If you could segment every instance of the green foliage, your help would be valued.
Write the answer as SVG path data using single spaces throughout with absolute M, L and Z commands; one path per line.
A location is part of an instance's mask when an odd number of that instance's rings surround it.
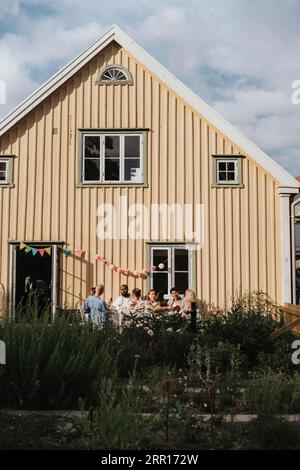
M 0 337 L 6 342 L 7 358 L 6 373 L 0 377 L 0 405 L 33 408 L 43 407 L 50 408 L 78 407 L 78 400 L 83 399 L 89 402 L 94 398 L 101 378 L 109 376 L 115 369 L 116 357 L 115 346 L 113 342 L 113 336 L 111 332 L 97 330 L 90 327 L 82 327 L 77 320 L 71 322 L 67 319 L 57 318 L 51 325 L 48 320 L 48 314 L 39 318 L 33 316 L 29 322 L 24 319 L 17 322 L 7 318 L 0 332 Z
M 95 409 L 90 411 L 89 416 L 83 423 L 81 428 L 82 432 L 83 446 L 89 449 L 123 449 L 121 450 L 140 449 L 149 446 L 152 440 L 152 419 L 144 417 L 140 410 L 140 401 L 134 385 L 131 382 L 128 387 L 118 387 L 116 382 L 110 378 L 106 378 L 101 381 L 98 399 L 99 403 Z
M 268 297 L 260 292 L 252 293 L 234 300 L 233 305 L 230 311 L 211 316 L 208 320 L 204 322 L 199 332 L 199 343 L 211 346 L 215 346 L 220 342 L 232 345 L 239 349 L 244 369 L 251 369 L 255 367 L 259 364 L 259 353 L 272 354 L 274 347 L 274 342 L 271 341 L 270 335 L 281 323 L 280 314 L 278 308 L 271 301 Z
M 260 449 L 265 450 L 300 450 L 300 428 L 298 423 L 290 423 L 282 417 L 270 416 L 266 418 L 258 417 L 249 427 L 249 432 L 254 445 Z
M 298 372 L 293 376 L 288 376 L 281 373 L 270 372 L 264 375 L 254 374 L 247 386 L 245 397 L 245 407 L 250 412 L 256 414 L 260 417 L 268 417 L 280 413 L 300 413 L 300 375 Z
M 132 319 L 131 323 L 128 322 L 119 339 L 119 371 L 122 377 L 128 376 L 134 364 L 137 355 L 142 359 L 139 361 L 138 370 L 139 374 L 144 376 L 150 367 L 159 366 L 163 367 L 168 366 L 180 368 L 185 366 L 190 347 L 193 340 L 193 334 L 189 329 L 189 324 L 185 318 L 178 315 L 155 314 L 155 316 L 147 315 Z

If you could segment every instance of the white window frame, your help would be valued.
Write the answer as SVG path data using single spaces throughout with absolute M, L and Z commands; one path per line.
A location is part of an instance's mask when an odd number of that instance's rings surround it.
M 127 185 L 142 184 L 144 183 L 144 137 L 142 133 L 113 133 L 109 132 L 105 133 L 100 133 L 82 132 L 82 152 L 81 159 L 82 165 L 81 180 L 82 184 L 87 184 L 91 185 L 96 184 L 123 184 Z M 132 135 L 140 138 L 140 179 L 135 181 L 125 180 L 125 137 L 131 137 Z M 120 141 L 120 175 L 119 180 L 105 180 L 105 137 L 119 137 Z M 85 137 L 99 137 L 100 143 L 99 147 L 100 151 L 100 176 L 99 180 L 85 180 Z
M 161 245 L 152 245 L 150 254 L 151 260 L 151 266 L 153 266 L 153 256 L 154 250 L 166 250 L 168 253 L 168 293 L 164 296 L 167 300 L 171 298 L 170 289 L 175 286 L 175 252 L 176 249 L 184 249 L 188 251 L 188 277 L 189 287 L 191 287 L 193 283 L 193 275 L 195 267 L 193 261 L 193 249 L 191 246 L 182 244 L 183 245 Z M 151 272 L 150 279 L 150 288 L 153 289 L 153 277 L 156 273 Z M 159 272 L 167 272 L 163 270 L 159 270 Z M 180 271 L 176 271 L 177 272 L 182 272 Z
M 236 159 L 224 159 L 218 158 L 216 162 L 216 181 L 218 185 L 235 185 L 239 184 L 240 180 L 239 173 L 239 169 L 238 160 Z M 234 167 L 235 179 L 233 180 L 220 180 L 219 178 L 219 174 L 220 172 L 224 172 L 223 170 L 219 170 L 219 164 L 222 163 L 226 163 L 226 164 L 230 163 L 234 163 L 235 169 Z M 226 174 L 228 172 L 227 168 L 226 170 Z
M 6 174 L 5 180 L 0 180 L 0 185 L 7 185 L 9 182 L 9 166 L 10 164 L 8 159 L 6 159 L 0 158 L 0 163 L 5 163 L 5 176 Z M 1 171 L 3 171 L 2 169 Z

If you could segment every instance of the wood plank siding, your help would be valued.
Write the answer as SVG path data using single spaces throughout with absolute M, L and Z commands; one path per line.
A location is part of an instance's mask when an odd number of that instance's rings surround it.
M 118 294 L 120 282 L 128 281 L 130 289 L 136 286 L 146 290 L 146 280 L 127 278 L 111 271 L 95 261 L 95 254 L 100 253 L 117 265 L 139 269 L 149 266 L 145 240 L 99 240 L 96 234 L 97 219 L 96 211 L 99 204 L 116 202 L 120 196 L 127 196 L 130 204 L 136 202 L 149 206 L 153 203 L 204 204 L 204 248 L 196 253 L 196 284 L 198 297 L 208 302 L 221 306 L 229 302 L 233 293 L 262 289 L 278 302 L 282 300 L 281 254 L 279 197 L 275 191 L 279 183 L 238 148 L 125 50 L 114 41 L 0 138 L 0 154 L 15 154 L 13 187 L 0 187 L 0 283 L 7 296 L 9 273 L 9 240 L 43 241 L 64 240 L 71 249 L 82 248 L 86 253 L 83 261 L 73 255 L 63 258 L 60 289 L 62 306 L 75 307 L 86 296 L 91 285 L 104 282 L 106 299 Z M 147 145 L 148 185 L 144 187 L 77 187 L 78 155 L 78 132 L 79 128 L 133 128 L 149 128 Z M 243 154 L 243 188 L 212 188 L 212 154 L 239 154 Z M 95 83 L 102 67 L 115 63 L 128 67 L 135 84 L 119 86 L 100 86 Z

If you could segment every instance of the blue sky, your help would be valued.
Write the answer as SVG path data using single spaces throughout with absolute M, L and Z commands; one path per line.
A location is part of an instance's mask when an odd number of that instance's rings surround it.
M 294 175 L 300 174 L 300 105 L 293 104 L 291 98 L 293 81 L 300 80 L 300 0 L 188 0 L 184 2 L 176 0 L 110 0 L 51 0 L 0 0 L 0 79 L 6 83 L 6 104 L 0 104 L 0 116 L 4 115 L 14 107 L 59 68 L 89 45 L 111 24 L 116 23 L 157 59 L 274 159 Z

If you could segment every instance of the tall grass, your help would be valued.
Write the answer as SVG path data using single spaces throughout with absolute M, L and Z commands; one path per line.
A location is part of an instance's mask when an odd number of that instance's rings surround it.
M 0 338 L 6 342 L 7 360 L 6 373 L 0 377 L 0 407 L 16 407 L 37 408 L 42 407 L 53 408 L 78 407 L 78 400 L 89 403 L 97 393 L 101 378 L 110 376 L 115 370 L 117 357 L 114 339 L 114 334 L 109 328 L 103 331 L 96 330 L 88 326 L 83 327 L 75 320 L 70 321 L 66 318 L 56 318 L 54 322 L 49 323 L 49 317 L 47 312 L 39 318 L 32 314 L 29 322 L 27 317 L 17 321 L 7 318 L 0 330 Z

